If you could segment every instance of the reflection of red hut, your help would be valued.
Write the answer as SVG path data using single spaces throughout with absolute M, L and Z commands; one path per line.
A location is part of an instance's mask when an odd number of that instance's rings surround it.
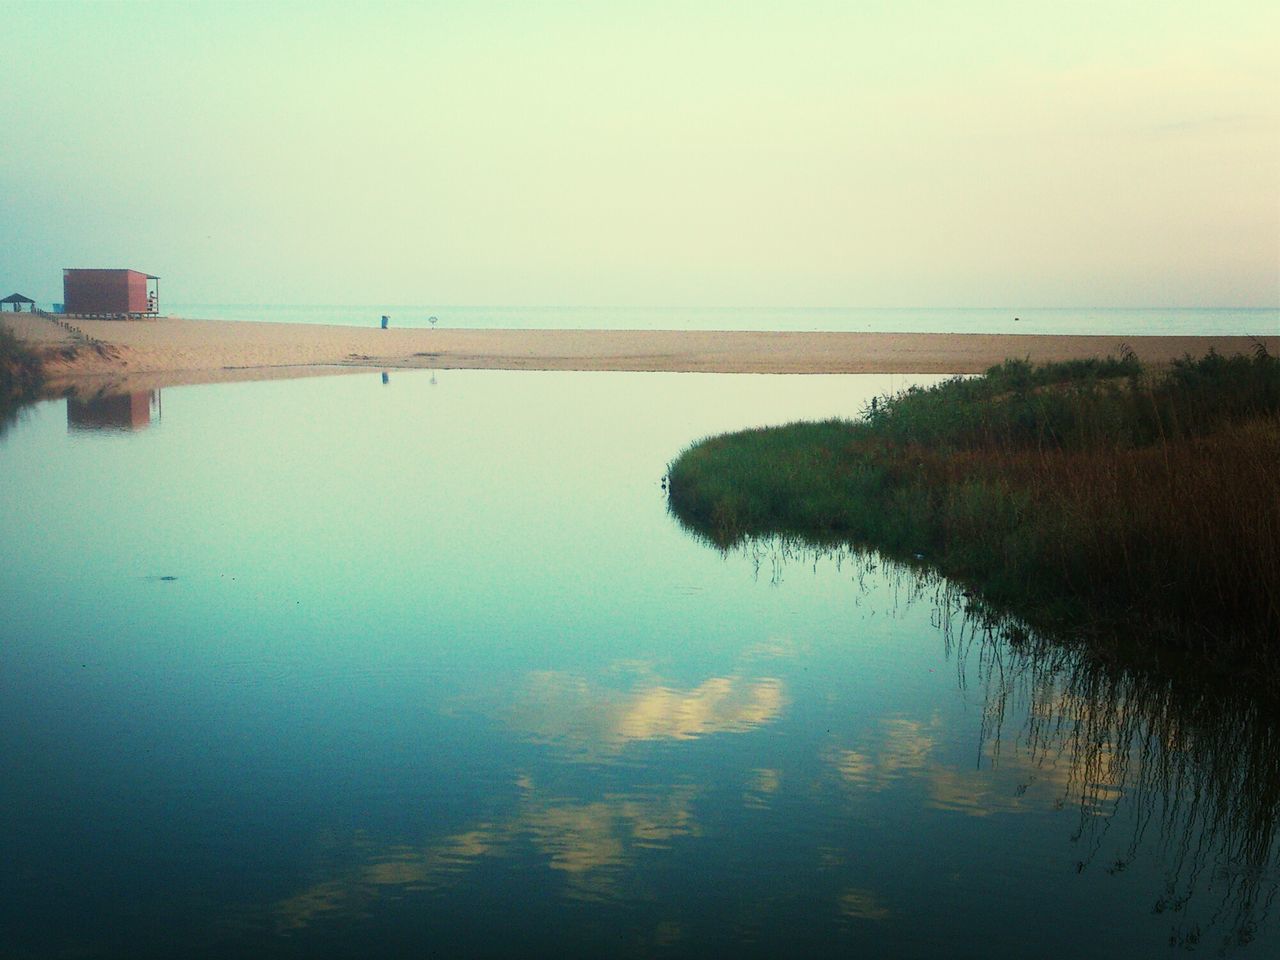
M 152 411 L 159 403 L 159 392 L 142 391 L 128 394 L 100 396 L 84 400 L 73 397 L 67 398 L 67 424 L 69 430 L 140 430 L 150 425 Z
M 64 269 L 64 309 L 67 314 L 109 316 L 145 316 L 158 314 L 158 277 L 127 269 L 70 269 Z

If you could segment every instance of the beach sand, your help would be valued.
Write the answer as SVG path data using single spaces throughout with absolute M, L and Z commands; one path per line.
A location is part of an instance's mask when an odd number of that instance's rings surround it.
M 328 374 L 376 368 L 564 370 L 822 374 L 839 373 L 978 373 L 1009 357 L 1048 361 L 1119 355 L 1128 347 L 1144 362 L 1160 366 L 1186 354 L 1202 355 L 1211 348 L 1226 354 L 1252 351 L 1257 341 L 1248 337 L 1206 336 L 1073 336 L 1026 334 L 956 334 L 570 330 L 393 329 L 171 318 L 127 321 L 64 319 L 39 315 L 5 313 L 2 319 L 18 336 L 45 352 L 50 385 L 77 387 L 111 382 L 137 390 L 171 385 Z M 1270 352 L 1280 354 L 1280 336 L 1260 338 Z

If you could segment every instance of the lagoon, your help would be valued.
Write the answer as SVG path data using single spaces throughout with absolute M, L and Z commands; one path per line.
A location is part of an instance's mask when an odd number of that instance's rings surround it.
M 1280 944 L 1267 910 L 1276 890 L 1274 729 L 1245 704 L 1186 705 L 1158 684 L 1095 671 L 1015 633 L 982 630 L 945 582 L 864 553 L 823 554 L 776 541 L 721 555 L 668 516 L 661 481 L 668 461 L 697 438 L 742 427 L 857 413 L 872 396 L 936 377 L 397 371 L 307 380 L 173 388 L 128 398 L 43 401 L 0 438 L 0 536 L 6 545 L 0 626 L 0 955 L 123 957 L 490 955 L 815 955 L 1124 957 L 1158 955 L 1172 944 L 1271 956 Z

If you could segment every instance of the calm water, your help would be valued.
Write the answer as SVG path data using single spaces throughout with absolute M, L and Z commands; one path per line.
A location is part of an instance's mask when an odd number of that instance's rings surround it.
M 894 309 L 844 308 L 820 309 L 782 308 L 721 309 L 572 307 L 508 307 L 374 304 L 363 306 L 207 304 L 179 303 L 165 305 L 165 311 L 196 318 L 377 326 L 383 313 L 389 315 L 394 326 L 427 327 L 434 315 L 439 326 L 452 328 L 706 330 L 1082 334 L 1087 335 L 1215 334 L 1263 336 L 1280 334 L 1280 309 L 1185 308 L 1179 309 L 997 308 L 940 308 Z
M 1167 689 L 1084 668 L 1066 655 L 975 631 L 944 587 L 868 556 L 821 557 L 769 543 L 722 557 L 669 519 L 660 482 L 667 460 L 700 435 L 747 425 L 856 412 L 872 394 L 905 386 L 903 378 L 418 372 L 175 389 L 117 399 L 43 402 L 0 439 L 0 851 L 0 957 L 676 956 L 813 954 L 913 957 L 1137 957 L 1253 939 L 1244 956 L 1274 957 L 1276 750 L 1273 728 L 1231 703 L 1182 704 Z

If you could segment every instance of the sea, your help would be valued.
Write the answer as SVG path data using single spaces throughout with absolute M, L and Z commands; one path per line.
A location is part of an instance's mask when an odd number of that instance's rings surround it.
M 1010 333 L 1127 336 L 1160 335 L 1215 335 L 1280 336 L 1280 308 L 1107 308 L 1023 307 L 975 308 L 733 308 L 566 306 L 475 306 L 371 304 L 348 305 L 184 303 L 165 304 L 164 312 L 190 318 L 364 326 L 377 326 L 385 314 L 393 327 L 487 329 L 723 330 L 748 331 L 967 333 Z

